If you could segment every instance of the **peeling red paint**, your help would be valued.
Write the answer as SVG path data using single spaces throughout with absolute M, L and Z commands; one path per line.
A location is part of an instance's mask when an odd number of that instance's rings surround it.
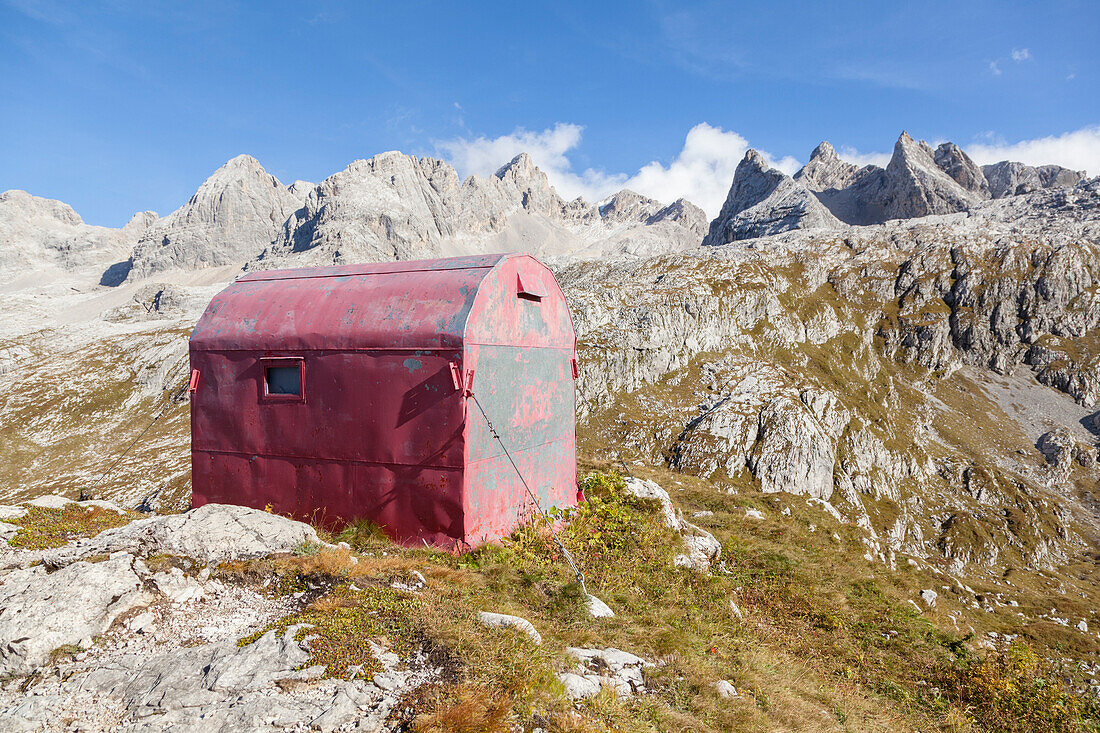
M 535 510 L 519 479 L 467 396 L 472 390 L 488 413 L 543 506 L 571 506 L 577 501 L 575 418 L 575 334 L 564 298 L 550 270 L 528 255 L 489 256 L 264 272 L 245 276 L 216 296 L 191 335 L 191 367 L 203 375 L 192 398 L 193 504 L 236 503 L 335 524 L 363 517 L 376 521 L 399 542 L 476 545 L 506 535 Z M 290 363 L 301 363 L 301 395 L 267 394 L 264 366 Z

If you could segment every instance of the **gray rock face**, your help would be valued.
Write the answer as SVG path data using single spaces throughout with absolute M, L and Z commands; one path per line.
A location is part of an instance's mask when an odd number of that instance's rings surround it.
M 1085 179 L 1085 171 L 1075 171 L 1054 165 L 1048 165 L 1035 167 L 1012 161 L 1003 161 L 995 164 L 982 166 L 982 170 L 989 184 L 990 193 L 993 198 L 1000 198 L 1027 193 L 1044 188 L 1073 186 Z
M 88 556 L 123 551 L 146 555 L 159 553 L 192 557 L 208 563 L 261 556 L 290 551 L 303 544 L 320 542 L 316 531 L 309 525 L 255 509 L 232 505 L 208 504 L 182 514 L 158 516 L 137 520 L 121 527 L 107 530 L 91 538 L 81 540 L 45 554 L 46 563 L 56 566 L 64 565 Z
M 1086 171 L 1076 171 L 1056 165 L 1043 165 L 1037 167 L 1036 170 L 1043 188 L 1049 188 L 1070 187 L 1086 180 Z
M 885 169 L 874 166 L 859 168 L 840 159 L 830 144 L 822 142 L 814 151 L 808 163 L 793 178 L 813 192 L 839 220 L 852 225 L 870 225 L 894 219 L 906 219 L 964 211 L 982 200 L 1026 193 L 1043 188 L 1073 186 L 1083 180 L 1085 174 L 1056 166 L 1031 167 L 1019 163 L 1005 162 L 979 167 L 955 143 L 943 143 L 934 151 L 924 141 L 916 142 L 904 131 L 896 143 L 891 161 Z
M 936 165 L 961 186 L 965 189 L 985 199 L 990 197 L 989 187 L 982 169 L 976 164 L 955 144 L 950 142 L 941 144 L 935 151 L 934 158 Z
M 981 196 L 966 189 L 938 166 L 932 150 L 924 141 L 916 142 L 904 131 L 895 145 L 893 156 L 887 167 L 884 189 L 879 191 L 877 199 L 871 202 L 871 208 L 881 208 L 885 219 L 895 219 L 919 217 L 935 214 L 944 214 L 964 211 L 980 200 Z
M 705 213 L 702 209 L 681 197 L 667 206 L 660 209 L 643 222 L 648 225 L 655 225 L 663 221 L 667 221 L 676 223 L 683 227 L 700 239 L 706 235 L 709 223 Z
M 1057 428 L 1039 437 L 1036 446 L 1059 478 L 1064 481 L 1068 478 L 1075 463 L 1083 467 L 1090 467 L 1097 464 L 1097 449 L 1079 441 L 1065 428 Z
M 279 238 L 248 266 L 252 268 L 425 258 L 491 251 L 520 250 L 549 255 L 606 248 L 631 250 L 633 240 L 659 239 L 644 246 L 676 250 L 696 245 L 701 211 L 684 201 L 663 207 L 657 202 L 626 190 L 615 195 L 601 210 L 580 200 L 564 201 L 527 154 L 521 154 L 488 178 L 474 175 L 463 181 L 452 167 L 442 161 L 389 152 L 356 162 L 317 185 L 308 195 L 301 209 L 291 216 Z
M 37 197 L 20 190 L 0 192 L 0 282 L 57 269 L 71 272 L 90 271 L 99 272 L 110 263 L 125 258 L 129 248 L 155 216 L 151 211 L 137 214 L 123 230 L 87 225 L 71 207 L 59 201 Z
M 839 226 L 840 222 L 805 188 L 781 172 L 771 168 L 757 151 L 750 149 L 737 168 L 731 189 L 719 215 L 712 223 L 703 244 L 712 246 L 799 229 L 830 228 Z
M 870 556 L 889 558 L 890 551 L 948 556 L 956 564 L 988 558 L 996 547 L 1011 548 L 1019 562 L 1045 567 L 1069 551 L 1070 542 L 1058 527 L 1064 519 L 1044 508 L 1047 474 L 1023 491 L 1004 478 L 987 477 L 960 457 L 958 471 L 937 467 L 920 446 L 944 450 L 931 422 L 948 407 L 924 396 L 931 387 L 893 376 L 893 360 L 922 366 L 936 385 L 960 368 L 1052 384 L 1088 407 L 1100 399 L 1100 369 L 1091 336 L 1100 330 L 1100 304 L 1093 293 L 1100 281 L 1100 180 L 1096 181 L 975 204 L 968 212 L 847 230 L 842 235 L 797 231 L 776 235 L 752 248 L 728 247 L 680 258 L 662 257 L 636 262 L 573 263 L 557 272 L 575 316 L 582 367 L 578 388 L 581 419 L 609 445 L 622 446 L 626 460 L 647 459 L 733 487 L 750 486 L 836 502 L 841 515 L 865 528 Z M 1024 504 L 1042 532 L 1020 534 L 988 512 L 989 505 Z M 886 523 L 877 523 L 874 506 L 886 501 L 900 508 Z M 884 410 L 882 421 L 866 419 L 868 403 Z M 900 415 L 908 415 L 906 427 L 883 428 Z M 842 377 L 811 377 L 819 368 Z M 934 522 L 930 503 L 943 500 Z M 1026 453 L 1036 447 L 1030 442 L 1018 446 Z
M 926 142 L 914 140 L 904 131 L 896 142 L 890 162 L 885 169 L 869 166 L 854 174 L 842 167 L 840 179 L 850 181 L 849 185 L 819 189 L 817 196 L 837 218 L 849 224 L 866 225 L 884 222 L 893 219 L 905 219 L 964 211 L 989 196 L 984 174 L 955 144 L 945 143 L 934 152 Z M 824 176 L 832 167 L 823 164 L 811 170 L 807 177 Z
M 854 183 L 868 170 L 842 160 L 829 142 L 822 142 L 814 149 L 808 162 L 794 175 L 794 180 L 812 191 L 818 192 L 830 189 L 843 189 Z
M 46 663 L 53 649 L 104 633 L 119 615 L 146 602 L 142 581 L 131 555 L 124 554 L 96 563 L 77 562 L 50 574 L 41 566 L 14 570 L 4 576 L 0 585 L 0 674 L 27 673 Z
M 207 179 L 186 204 L 159 221 L 142 237 L 131 253 L 130 279 L 145 278 L 157 272 L 173 269 L 195 269 L 240 264 L 259 252 L 275 238 L 290 215 L 301 206 L 301 201 L 250 156 L 240 155 L 230 160 Z
M 72 683 L 72 687 L 120 698 L 128 712 L 140 718 L 154 713 L 214 703 L 225 697 L 224 693 L 253 691 L 272 686 L 279 681 L 316 679 L 324 673 L 324 667 L 303 667 L 309 660 L 309 653 L 293 638 L 298 626 L 282 635 L 270 631 L 252 644 L 240 647 L 231 641 L 175 650 L 153 658 L 124 658 L 114 665 L 91 671 Z
M 629 190 L 625 189 L 612 196 L 606 203 L 599 206 L 599 214 L 604 221 L 613 224 L 628 222 L 644 222 L 656 215 L 661 208 L 660 203 Z
M 835 458 L 833 440 L 821 428 L 811 412 L 802 403 L 786 398 L 778 398 L 767 405 L 760 413 L 757 440 L 748 459 L 748 466 L 760 480 L 762 492 L 769 493 L 783 491 L 828 501 L 833 491 L 833 475 Z

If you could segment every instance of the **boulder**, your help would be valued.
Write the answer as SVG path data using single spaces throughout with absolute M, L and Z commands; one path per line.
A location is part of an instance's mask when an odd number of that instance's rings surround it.
M 659 504 L 662 518 L 666 526 L 678 532 L 682 537 L 688 552 L 674 557 L 675 566 L 691 568 L 700 572 L 707 572 L 713 563 L 718 561 L 722 550 L 721 545 L 712 534 L 680 518 L 667 492 L 654 482 L 633 477 L 625 478 L 627 492 L 636 497 L 655 501 Z
M 56 495 L 42 495 L 25 502 L 25 506 L 49 509 L 62 509 L 70 504 L 76 503 L 75 500 Z
M 590 594 L 586 596 L 586 607 L 590 615 L 594 618 L 607 618 L 614 617 L 614 613 L 608 605 L 598 598 Z
M 679 531 L 680 521 L 667 491 L 653 481 L 631 477 L 624 478 L 626 492 L 637 498 L 654 501 L 658 503 L 664 523 L 669 528 Z
M 309 525 L 259 510 L 235 505 L 208 504 L 181 514 L 156 516 L 135 521 L 121 527 L 109 529 L 97 535 L 45 553 L 43 558 L 49 565 L 60 566 L 88 556 L 125 551 L 143 555 L 158 553 L 191 557 L 210 563 L 258 557 L 293 550 L 300 545 L 320 542 L 315 530 Z
M 513 628 L 527 635 L 535 645 L 541 644 L 542 638 L 531 622 L 520 617 L 490 612 L 479 612 L 478 619 L 481 624 L 489 628 Z
M 592 690 L 591 683 L 605 683 L 620 696 L 627 697 L 646 691 L 643 669 L 653 665 L 644 659 L 636 655 L 614 648 L 601 649 L 597 648 L 581 648 L 567 647 L 565 651 L 580 661 L 577 674 L 590 684 L 582 686 L 575 680 L 571 681 L 583 690 Z
M 558 678 L 565 690 L 566 696 L 573 700 L 579 700 L 594 697 L 601 691 L 602 687 L 598 677 L 592 674 L 582 675 L 570 672 L 558 673 Z
M 727 680 L 720 680 L 712 684 L 719 697 L 726 698 L 735 698 L 739 696 L 739 694 L 735 686 Z

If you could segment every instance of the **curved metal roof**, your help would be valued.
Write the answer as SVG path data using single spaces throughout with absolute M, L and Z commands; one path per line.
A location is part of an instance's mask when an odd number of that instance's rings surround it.
M 461 348 L 467 337 L 479 343 L 506 343 L 533 346 L 573 346 L 575 337 L 562 292 L 548 269 L 529 255 L 498 254 L 455 258 L 267 271 L 246 274 L 213 298 L 190 338 L 193 349 L 216 351 L 316 350 Z M 469 324 L 472 311 L 477 324 Z

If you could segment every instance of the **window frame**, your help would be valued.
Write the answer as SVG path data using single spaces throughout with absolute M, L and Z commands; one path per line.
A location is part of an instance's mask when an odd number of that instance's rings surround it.
M 304 369 L 304 357 L 297 356 L 280 356 L 278 357 L 262 357 L 260 361 L 259 384 L 259 399 L 261 403 L 275 404 L 298 403 L 306 403 L 306 391 Z M 272 368 L 286 368 L 289 367 L 297 367 L 299 374 L 299 394 L 273 394 L 268 391 L 267 369 Z

